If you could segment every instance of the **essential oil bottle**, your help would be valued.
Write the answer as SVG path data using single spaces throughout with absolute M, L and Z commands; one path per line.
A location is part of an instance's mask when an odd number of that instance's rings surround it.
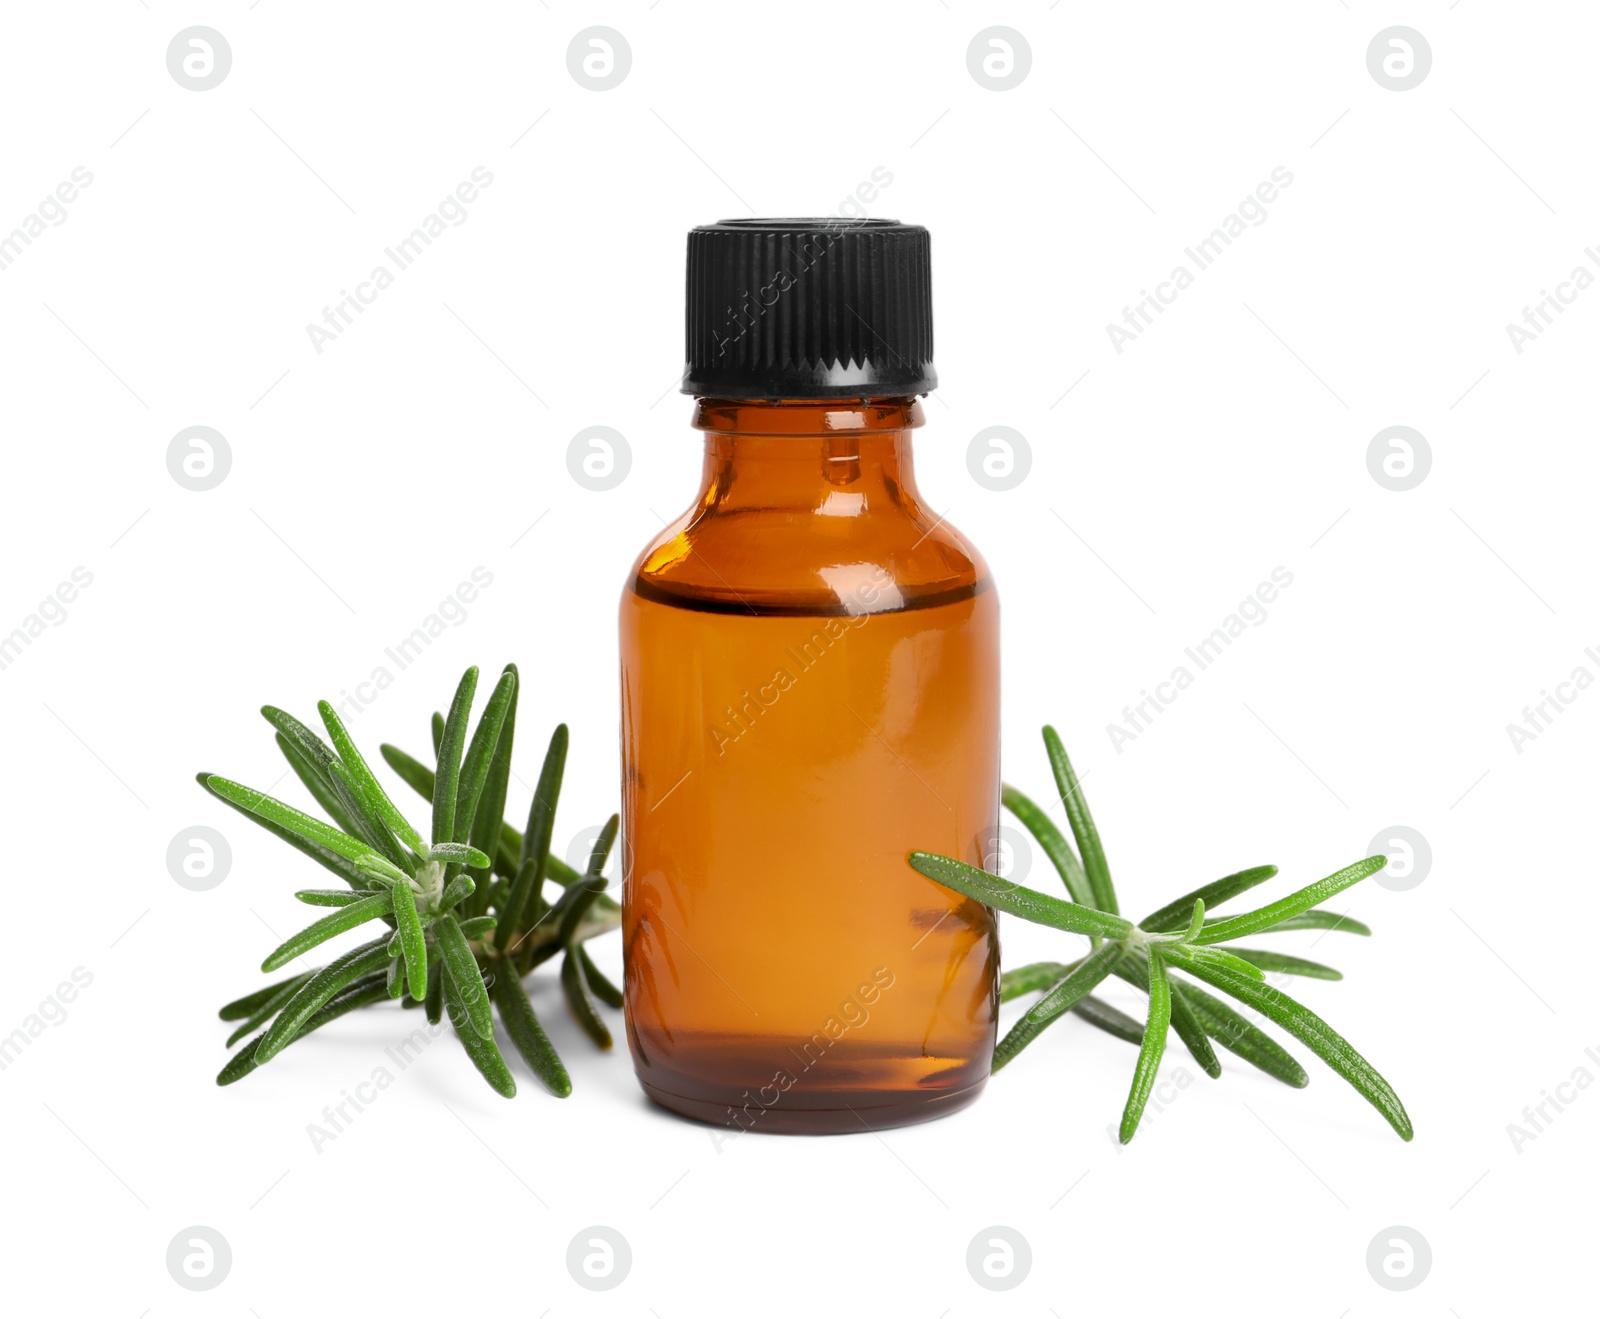
M 905 861 L 909 849 L 943 852 L 982 866 L 991 855 L 999 814 L 998 597 L 980 554 L 919 497 L 912 469 L 912 432 L 924 423 L 919 397 L 934 389 L 929 232 L 888 220 L 728 220 L 688 234 L 686 393 L 696 398 L 693 426 L 705 434 L 701 486 L 692 506 L 639 556 L 620 607 L 627 1033 L 637 1075 L 650 1099 L 677 1113 L 750 1132 L 856 1132 L 937 1117 L 974 1101 L 988 1076 L 998 1005 L 998 950 L 993 912 L 916 874 Z

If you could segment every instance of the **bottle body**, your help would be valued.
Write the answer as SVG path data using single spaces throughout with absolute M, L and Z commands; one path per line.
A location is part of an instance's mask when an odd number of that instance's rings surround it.
M 992 912 L 912 872 L 905 853 L 924 848 L 982 864 L 998 822 L 998 601 L 980 556 L 919 501 L 910 472 L 910 435 L 921 415 L 913 400 L 700 404 L 696 424 L 707 433 L 704 483 L 696 505 L 642 554 L 621 604 L 624 801 L 624 939 L 628 1037 L 640 1081 L 651 1098 L 677 1112 L 747 1131 L 847 1131 L 924 1119 L 970 1103 L 987 1077 L 997 1014 L 998 951 Z

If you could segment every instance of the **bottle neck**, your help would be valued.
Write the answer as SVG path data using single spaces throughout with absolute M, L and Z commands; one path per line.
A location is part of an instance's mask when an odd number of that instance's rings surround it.
M 826 516 L 856 517 L 893 508 L 909 512 L 919 505 L 912 463 L 911 432 L 923 424 L 923 412 L 917 399 L 738 401 L 699 398 L 692 425 L 706 434 L 703 479 L 698 503 L 705 514 L 780 508 Z

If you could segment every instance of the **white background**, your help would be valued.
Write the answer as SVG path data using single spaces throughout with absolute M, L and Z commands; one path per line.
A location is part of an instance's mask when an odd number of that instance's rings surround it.
M 287 1316 L 476 1305 L 518 1314 L 1064 1314 L 1197 1297 L 1207 1313 L 1483 1316 L 1592 1305 L 1587 1174 L 1599 1152 L 1600 1090 L 1587 1089 L 1519 1149 L 1506 1128 L 1581 1067 L 1600 1078 L 1592 989 L 1594 688 L 1518 752 L 1506 729 L 1600 645 L 1593 577 L 1595 291 L 1518 353 L 1506 331 L 1600 240 L 1594 158 L 1596 14 L 1581 4 L 886 4 L 332 5 L 117 2 L 4 7 L 0 234 L 83 166 L 94 180 L 0 275 L 5 450 L 0 633 L 20 625 L 76 566 L 94 580 L 0 675 L 10 865 L 0 1033 L 25 1026 L 78 966 L 93 980 L 5 1069 L 8 1304 L 31 1313 Z M 1211 1083 L 1173 1046 L 1165 1071 L 1193 1077 L 1125 1152 L 1112 1144 L 1134 1050 L 1068 1019 L 956 1117 L 875 1137 L 713 1139 L 645 1104 L 624 1055 L 600 1056 L 566 1016 L 547 970 L 532 990 L 577 1088 L 558 1102 L 521 1069 L 518 1099 L 497 1099 L 446 1038 L 320 1151 L 306 1134 L 403 1032 L 397 1009 L 348 1018 L 238 1086 L 220 1090 L 221 1002 L 261 983 L 254 963 L 308 914 L 289 895 L 321 872 L 199 791 L 200 768 L 267 787 L 283 773 L 260 703 L 312 716 L 316 698 L 349 692 L 478 565 L 494 575 L 465 617 L 351 721 L 358 741 L 427 749 L 427 721 L 466 664 L 523 666 L 518 817 L 547 727 L 565 718 L 574 732 L 557 845 L 616 805 L 615 603 L 632 556 L 693 494 L 700 458 L 680 395 L 683 231 L 720 216 L 832 213 L 879 166 L 893 177 L 866 209 L 932 229 L 940 380 L 917 456 L 925 496 L 983 548 L 1003 594 L 1006 777 L 1048 797 L 1038 725 L 1056 722 L 1078 762 L 1129 911 L 1241 866 L 1273 860 L 1298 885 L 1352 861 L 1397 823 L 1427 837 L 1433 868 L 1408 892 L 1365 884 L 1340 900 L 1377 932 L 1317 944 L 1347 980 L 1295 986 L 1395 1082 L 1418 1127 L 1409 1147 L 1314 1058 L 1310 1089 L 1294 1093 L 1231 1059 Z M 339 339 L 316 352 L 305 329 L 480 165 L 494 183 Z M 1280 564 L 1294 585 L 1140 737 L 1115 749 L 1106 729 Z M 1294 183 L 1121 354 L 1106 329 L 1281 165 Z M 634 1264 L 620 1288 L 592 1294 L 567 1275 L 566 1244 L 591 1223 L 625 1234 Z M 199 1223 L 231 1243 L 232 1272 L 214 1292 L 180 1290 L 164 1265 L 173 1234 Z M 965 1268 L 968 1241 L 995 1223 L 1030 1240 L 1032 1273 L 1009 1293 L 980 1290 Z M 1368 1276 L 1367 1244 L 1392 1224 L 1424 1234 L 1434 1263 L 1420 1288 L 1393 1294 Z M 225 832 L 233 867 L 209 893 L 179 888 L 164 862 L 172 838 L 199 823 Z M 167 43 L 191 23 L 225 34 L 233 67 L 212 91 L 185 89 L 167 72 Z M 1033 466 L 1015 490 L 986 491 L 968 473 L 968 442 L 994 424 L 1027 436 Z M 1368 474 L 1368 441 L 1394 424 L 1425 434 L 1433 462 L 1420 486 L 1396 494 Z M 1395 23 L 1425 34 L 1433 67 L 1412 91 L 1380 87 L 1365 63 L 1373 35 Z M 992 91 L 967 72 L 968 43 L 991 23 L 1023 34 L 1032 69 L 1014 91 Z M 567 443 L 592 424 L 627 436 L 632 472 L 606 493 L 568 476 Z M 195 424 L 227 437 L 228 479 L 197 494 L 168 475 L 168 442 Z M 594 23 L 626 37 L 632 70 L 606 93 L 568 75 L 567 44 Z M 1071 954 L 1075 941 L 1005 920 L 1005 964 Z

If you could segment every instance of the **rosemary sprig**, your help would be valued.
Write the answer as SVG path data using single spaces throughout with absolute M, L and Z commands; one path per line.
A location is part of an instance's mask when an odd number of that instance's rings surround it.
M 1371 1064 L 1321 1018 L 1280 990 L 1264 983 L 1264 971 L 1336 980 L 1341 973 L 1322 964 L 1271 951 L 1217 946 L 1249 935 L 1308 929 L 1342 930 L 1367 936 L 1369 927 L 1317 905 L 1384 868 L 1387 857 L 1369 857 L 1265 906 L 1230 918 L 1208 917 L 1207 912 L 1277 874 L 1276 866 L 1253 867 L 1211 882 L 1170 902 L 1136 924 L 1121 916 L 1101 840 L 1059 736 L 1047 725 L 1042 734 L 1077 852 L 1041 808 L 1012 786 L 1003 787 L 1002 802 L 1034 836 L 1060 875 L 1071 901 L 1022 887 L 953 858 L 914 850 L 907 859 L 917 871 L 952 890 L 1031 922 L 1086 936 L 1092 942 L 1088 955 L 1068 963 L 1043 962 L 1013 969 L 1001 976 L 1001 1000 L 1044 990 L 996 1047 L 991 1070 L 1002 1069 L 1042 1032 L 1069 1011 L 1119 1038 L 1139 1043 L 1140 1051 L 1119 1131 L 1124 1144 L 1137 1132 L 1171 1028 L 1209 1076 L 1221 1074 L 1211 1040 L 1278 1080 L 1299 1088 L 1308 1083 L 1305 1071 L 1282 1047 L 1228 1004 L 1175 973 L 1182 972 L 1252 1008 L 1310 1048 L 1376 1108 L 1403 1139 L 1410 1141 L 1414 1128 L 1396 1092 Z M 1144 1027 L 1089 992 L 1113 973 L 1146 992 L 1150 1006 Z
M 506 666 L 468 739 L 468 727 L 479 671 L 469 667 L 457 687 L 447 716 L 433 715 L 434 770 L 386 744 L 383 759 L 432 804 L 428 842 L 391 800 L 330 704 L 318 704 L 332 747 L 308 727 L 275 706 L 262 708 L 285 758 L 332 824 L 234 781 L 202 772 L 200 785 L 345 881 L 346 889 L 301 889 L 295 897 L 329 912 L 267 954 L 261 970 L 271 972 L 343 933 L 381 921 L 390 928 L 325 965 L 250 993 L 221 1008 L 221 1019 L 240 1022 L 228 1045 L 265 1026 L 236 1052 L 216 1078 L 222 1086 L 241 1079 L 296 1041 L 349 1011 L 393 998 L 425 1007 L 431 1023 L 447 1015 L 469 1058 L 496 1092 L 512 1097 L 517 1085 L 494 1039 L 494 1004 L 517 1051 L 552 1092 L 565 1098 L 573 1084 L 533 1009 L 522 980 L 533 967 L 559 952 L 565 956 L 561 981 L 572 1015 L 602 1049 L 612 1038 L 590 995 L 619 1007 L 622 993 L 596 969 L 583 944 L 620 925 L 620 908 L 602 893 L 607 881 L 601 875 L 617 832 L 616 815 L 606 824 L 582 876 L 549 852 L 569 735 L 561 724 L 551 739 L 524 834 L 504 822 L 519 675 L 514 665 Z M 549 880 L 563 890 L 552 903 L 542 891 Z

